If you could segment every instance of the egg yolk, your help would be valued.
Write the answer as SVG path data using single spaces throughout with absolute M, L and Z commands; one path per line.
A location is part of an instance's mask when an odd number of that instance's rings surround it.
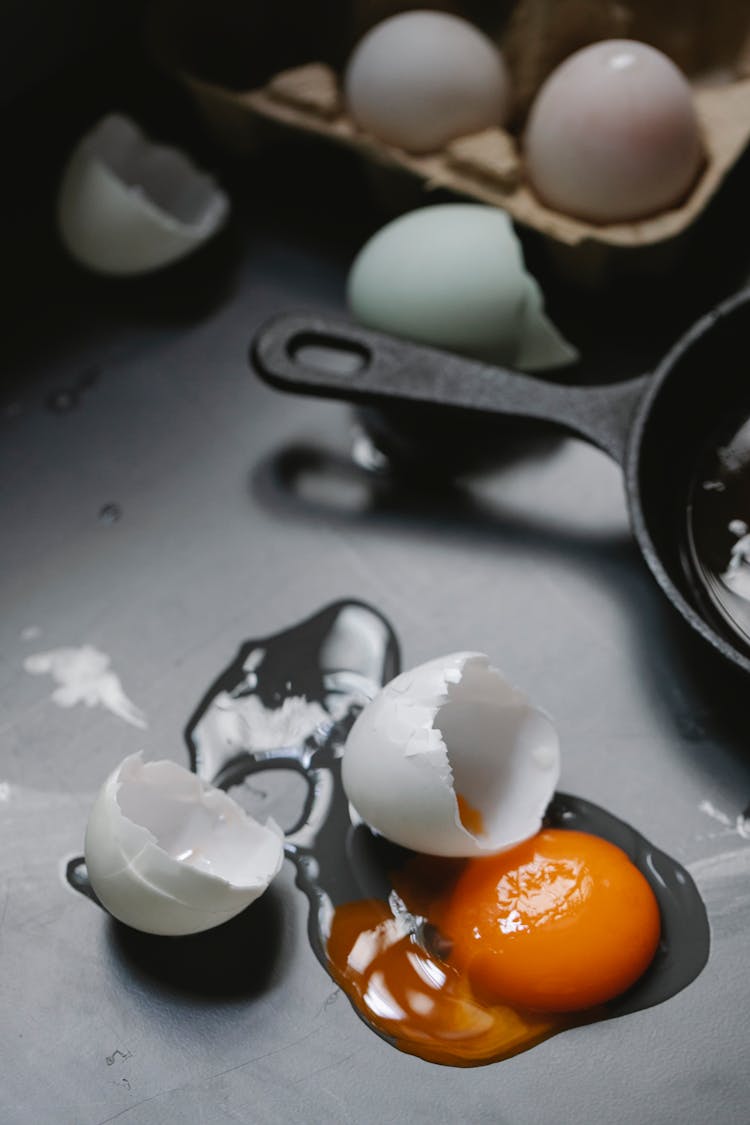
M 660 934 L 659 907 L 647 881 L 619 848 L 597 837 L 572 830 L 548 829 L 518 846 L 491 857 L 458 862 L 417 855 L 391 876 L 393 889 L 388 902 L 371 899 L 336 907 L 326 948 L 332 974 L 370 1025 L 392 1038 L 401 1049 L 434 1062 L 469 1065 L 506 1058 L 581 1020 L 580 1011 L 588 1011 L 620 994 L 642 975 L 656 952 Z
M 551 829 L 499 855 L 473 861 L 465 867 L 446 903 L 435 904 L 435 922 L 452 944 L 451 962 L 469 975 L 477 994 L 543 1012 L 567 1012 L 594 1007 L 622 993 L 644 973 L 654 957 L 660 936 L 660 911 L 648 882 L 620 849 L 600 838 L 581 832 Z

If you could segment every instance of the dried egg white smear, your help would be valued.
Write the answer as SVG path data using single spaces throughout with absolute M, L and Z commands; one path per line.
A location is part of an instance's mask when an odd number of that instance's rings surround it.
M 496 853 L 536 834 L 559 777 L 559 740 L 551 721 L 505 680 L 484 654 L 464 652 L 438 658 L 397 676 L 364 708 L 351 729 L 343 756 L 342 779 L 345 792 L 356 813 L 374 830 L 396 843 L 419 852 L 442 856 L 473 856 Z
M 270 818 L 264 826 L 251 817 L 225 793 L 204 783 L 193 773 L 168 760 L 144 763 L 139 753 L 126 758 L 107 779 L 93 805 L 86 830 L 85 857 L 91 885 L 105 908 L 122 922 L 144 932 L 163 935 L 182 935 L 210 929 L 237 915 L 262 894 L 279 871 L 283 860 L 283 832 Z
M 166 266 L 188 255 L 223 227 L 229 212 L 229 200 L 211 176 L 199 170 L 187 156 L 173 148 L 153 144 L 130 119 L 120 115 L 110 115 L 102 119 L 77 145 L 65 170 L 58 199 L 58 222 L 63 243 L 74 258 L 95 272 L 111 275 L 136 275 Z
M 111 668 L 111 658 L 88 643 L 78 647 L 69 646 L 30 655 L 24 660 L 24 670 L 33 675 L 50 674 L 58 685 L 51 695 L 52 701 L 65 709 L 82 702 L 88 707 L 101 706 L 125 721 L 141 729 L 147 728 L 146 715 L 127 696 L 117 675 Z M 31 633 L 28 639 L 33 639 L 37 634 Z

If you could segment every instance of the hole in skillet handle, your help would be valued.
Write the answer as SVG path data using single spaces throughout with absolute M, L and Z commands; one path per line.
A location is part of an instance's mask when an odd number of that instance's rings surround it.
M 344 375 L 350 375 L 358 373 L 366 368 L 370 361 L 370 353 L 362 345 L 336 337 L 302 332 L 291 339 L 288 345 L 289 357 L 302 367 L 315 371 Z

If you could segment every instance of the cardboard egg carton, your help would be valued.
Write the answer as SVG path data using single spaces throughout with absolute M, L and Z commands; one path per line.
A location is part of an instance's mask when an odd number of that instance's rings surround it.
M 355 149 L 367 162 L 407 172 L 426 190 L 444 187 L 471 199 L 503 208 L 518 222 L 567 248 L 609 249 L 657 246 L 681 235 L 705 207 L 750 141 L 750 4 L 745 0 L 562 0 L 519 0 L 515 3 L 399 3 L 392 0 L 362 0 L 344 5 L 333 0 L 277 0 L 270 6 L 259 0 L 222 0 L 209 4 L 163 0 L 152 14 L 151 39 L 160 58 L 186 83 L 214 136 L 237 153 L 254 149 L 270 123 Z M 521 138 L 526 112 L 541 83 L 562 59 L 586 44 L 613 36 L 640 39 L 662 49 L 681 67 L 692 83 L 706 151 L 706 164 L 688 196 L 677 206 L 635 222 L 593 224 L 550 209 L 537 198 L 525 178 Z M 341 73 L 349 52 L 364 30 L 388 16 L 415 6 L 446 10 L 468 17 L 494 39 L 502 49 L 513 80 L 514 114 L 508 128 L 492 128 L 458 139 L 433 154 L 416 156 L 388 145 L 360 130 L 346 111 L 341 89 Z M 227 81 L 222 78 L 222 34 L 225 38 Z M 242 36 L 247 35 L 247 65 L 243 74 Z M 183 29 L 180 37 L 164 35 L 177 25 Z

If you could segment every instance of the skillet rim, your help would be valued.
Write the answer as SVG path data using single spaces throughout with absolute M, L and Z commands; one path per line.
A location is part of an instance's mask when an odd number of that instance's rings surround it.
M 736 667 L 750 675 L 750 656 L 745 656 L 731 642 L 724 638 L 694 606 L 681 593 L 663 563 L 649 531 L 645 514 L 640 478 L 642 456 L 649 423 L 656 402 L 684 358 L 706 334 L 715 329 L 720 321 L 750 307 L 750 287 L 745 287 L 721 303 L 702 317 L 677 340 L 657 366 L 649 386 L 637 405 L 627 441 L 623 470 L 632 530 L 644 559 L 661 589 L 689 626 L 705 641 Z

